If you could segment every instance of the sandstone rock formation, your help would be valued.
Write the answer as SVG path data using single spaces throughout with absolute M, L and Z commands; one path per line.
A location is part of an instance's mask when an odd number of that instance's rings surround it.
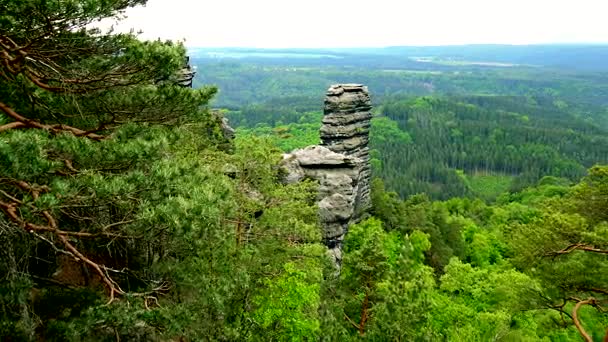
M 328 90 L 325 102 L 323 125 L 320 129 L 322 144 L 334 152 L 352 156 L 360 159 L 359 182 L 355 213 L 359 215 L 370 207 L 370 188 L 371 168 L 369 162 L 369 132 L 371 124 L 371 101 L 367 87 L 359 84 L 332 85 Z
M 192 88 L 193 83 L 193 79 L 195 76 L 196 72 L 190 64 L 189 56 L 186 56 L 183 67 L 177 74 L 176 84 L 181 87 Z
M 370 174 L 368 139 L 371 116 L 371 104 L 367 88 L 361 85 L 351 84 L 330 86 L 326 96 L 323 123 L 321 130 L 322 146 L 310 146 L 284 155 L 282 165 L 285 171 L 284 181 L 290 183 L 309 178 L 319 182 L 318 195 L 319 219 L 323 229 L 323 239 L 338 266 L 341 261 L 341 252 L 342 242 L 350 224 L 356 222 L 370 205 L 369 192 Z

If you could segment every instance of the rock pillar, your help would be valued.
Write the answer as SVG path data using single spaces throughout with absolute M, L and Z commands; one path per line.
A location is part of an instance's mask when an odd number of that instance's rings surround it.
M 367 87 L 359 84 L 342 84 L 331 86 L 327 91 L 325 100 L 323 124 L 320 130 L 322 145 L 334 152 L 357 158 L 360 162 L 359 179 L 355 207 L 355 216 L 359 216 L 370 207 L 370 188 L 371 168 L 369 162 L 369 133 L 371 122 L 371 101 Z
M 330 86 L 325 101 L 323 124 L 320 131 L 323 146 L 310 146 L 284 155 L 282 165 L 285 171 L 284 182 L 289 183 L 297 182 L 306 178 L 318 181 L 319 185 L 317 199 L 319 219 L 324 241 L 338 268 L 342 259 L 341 254 L 342 242 L 350 224 L 357 222 L 370 205 L 370 171 L 368 140 L 371 116 L 371 103 L 367 88 L 356 83 Z

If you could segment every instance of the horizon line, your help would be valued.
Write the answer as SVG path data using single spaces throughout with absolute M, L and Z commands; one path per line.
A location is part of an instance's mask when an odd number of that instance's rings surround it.
M 604 42 L 557 42 L 535 43 L 473 43 L 451 44 L 436 44 L 420 45 L 416 44 L 412 45 L 405 44 L 401 45 L 369 46 L 362 45 L 360 46 L 296 46 L 282 47 L 260 46 L 245 46 L 233 45 L 217 46 L 191 45 L 184 42 L 184 46 L 187 48 L 214 49 L 260 49 L 277 50 L 300 49 L 376 49 L 399 48 L 422 48 L 445 47 L 461 47 L 484 46 L 509 47 L 523 47 L 546 46 L 604 46 L 608 47 L 608 41 Z

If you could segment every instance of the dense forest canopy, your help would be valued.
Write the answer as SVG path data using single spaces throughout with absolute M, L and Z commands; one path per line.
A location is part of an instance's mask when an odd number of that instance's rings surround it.
M 582 71 L 571 68 L 570 54 L 545 47 L 509 50 L 503 47 L 427 49 L 425 62 L 405 57 L 419 57 L 417 49 L 317 51 L 318 56 L 301 57 L 302 51 L 282 51 L 288 55 L 227 60 L 189 52 L 198 69 L 195 89 L 179 86 L 187 49 L 177 42 L 141 41 L 134 35 L 103 32 L 89 25 L 103 18 L 113 18 L 145 0 L 0 0 L 0 339 L 8 341 L 304 341 L 409 340 L 486 341 L 601 341 L 607 329 L 608 256 L 608 166 L 599 166 L 608 156 L 605 64 L 597 58 Z M 330 83 L 354 81 L 368 84 L 375 95 L 376 114 L 371 128 L 372 166 L 377 177 L 372 186 L 372 207 L 366 219 L 349 227 L 339 273 L 322 244 L 315 200 L 316 184 L 309 181 L 288 185 L 280 183 L 282 152 L 318 142 L 323 92 Z M 534 51 L 550 51 L 549 67 L 479 65 L 486 62 L 533 64 Z M 233 141 L 222 130 L 222 112 L 239 128 Z M 500 52 L 500 59 L 488 60 L 487 51 Z M 603 48 L 573 47 L 598 54 Z

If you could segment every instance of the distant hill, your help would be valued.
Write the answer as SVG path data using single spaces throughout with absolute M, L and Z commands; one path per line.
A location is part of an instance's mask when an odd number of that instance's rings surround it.
M 404 67 L 416 69 L 428 67 L 416 60 L 421 57 L 430 58 L 430 63 L 445 65 L 450 62 L 501 63 L 541 67 L 564 68 L 582 71 L 608 71 L 608 44 L 549 44 L 547 45 L 465 45 L 443 46 L 398 46 L 382 48 L 347 48 L 325 49 L 267 49 L 245 48 L 190 48 L 190 53 L 194 58 L 215 60 L 220 59 L 234 59 L 259 62 L 270 62 L 274 64 L 287 61 L 291 64 L 298 64 L 298 59 L 305 64 L 310 63 L 311 59 L 329 65 L 345 65 L 375 67 Z

